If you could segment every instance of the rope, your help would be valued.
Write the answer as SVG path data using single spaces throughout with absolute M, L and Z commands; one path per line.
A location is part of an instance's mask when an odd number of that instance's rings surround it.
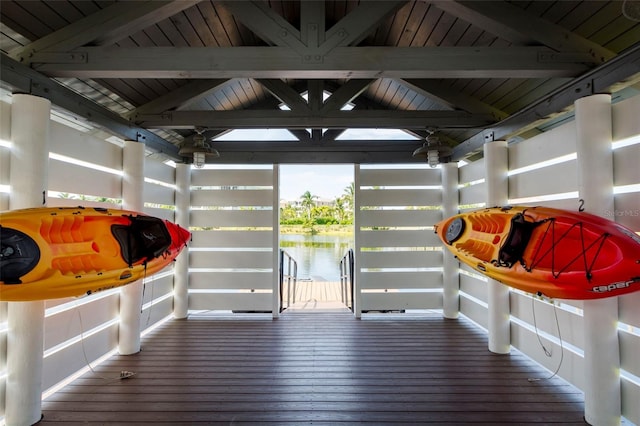
M 529 266 L 524 265 L 527 272 L 531 272 L 544 259 L 551 253 L 551 269 L 553 277 L 557 278 L 569 268 L 573 263 L 582 258 L 584 264 L 584 268 L 587 280 L 591 280 L 593 268 L 606 240 L 611 234 L 604 233 L 586 247 L 583 222 L 577 222 L 572 225 L 556 240 L 556 219 L 547 219 L 549 223 L 539 244 L 532 258 L 531 265 Z M 577 227 L 579 229 L 580 235 L 581 251 L 563 266 L 558 265 L 559 269 L 556 271 L 556 247 L 562 240 L 566 239 L 572 230 Z M 543 244 L 549 233 L 551 229 L 551 247 L 542 254 L 540 254 Z M 590 263 L 588 260 L 587 252 L 598 243 L 599 245 Z
M 84 360 L 87 366 L 91 372 L 99 378 L 108 382 L 120 380 L 128 378 L 134 376 L 136 373 L 124 370 L 121 371 L 119 376 L 115 377 L 107 377 L 103 376 L 94 370 L 91 364 L 88 359 L 84 342 L 84 329 L 81 312 L 79 306 L 79 299 L 75 305 L 75 309 L 78 315 L 80 327 L 80 342 Z
M 549 380 L 555 377 L 558 373 L 560 369 L 563 362 L 564 354 L 563 340 L 562 339 L 557 312 L 557 308 L 555 303 L 552 303 L 554 310 L 554 315 L 558 337 L 560 344 L 560 359 L 557 367 L 553 373 L 549 376 L 544 378 L 528 378 L 527 380 L 530 382 L 534 382 L 542 380 Z M 547 348 L 542 341 L 541 337 L 539 333 L 535 311 L 535 298 L 531 296 L 532 305 L 533 321 L 537 339 L 544 353 L 548 357 L 552 357 L 552 351 Z

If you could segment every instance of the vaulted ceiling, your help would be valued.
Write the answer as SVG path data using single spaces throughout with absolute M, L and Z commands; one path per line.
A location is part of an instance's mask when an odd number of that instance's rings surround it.
M 433 130 L 452 151 L 453 161 L 474 156 L 486 141 L 505 138 L 513 141 L 542 132 L 570 115 L 573 101 L 588 94 L 607 92 L 619 98 L 640 93 L 640 1 L 554 1 L 294 0 L 153 0 L 149 1 L 73 0 L 1 0 L 0 9 L 1 84 L 7 90 L 45 96 L 64 112 L 124 138 L 142 141 L 152 150 L 177 161 L 190 161 L 177 153 L 180 145 L 189 143 L 196 130 L 203 133 L 222 155 L 215 162 L 335 163 L 418 162 L 411 154 Z M 295 140 L 269 141 L 215 141 L 231 129 L 267 129 L 287 129 Z M 346 129 L 400 129 L 408 134 L 405 140 L 351 140 L 340 137 Z

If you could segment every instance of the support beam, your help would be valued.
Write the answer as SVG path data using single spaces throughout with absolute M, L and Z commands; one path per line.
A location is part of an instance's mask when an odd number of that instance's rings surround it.
M 613 426 L 620 424 L 621 416 L 620 357 L 618 335 L 618 297 L 584 301 L 583 312 L 584 337 L 585 419 L 591 425 Z M 599 94 L 580 99 L 575 102 L 577 142 L 578 190 L 585 211 L 602 217 L 607 217 L 607 212 L 614 212 L 613 175 L 611 95 Z
M 189 251 L 187 247 L 177 258 L 175 263 L 174 284 L 174 317 L 177 319 L 183 319 L 187 318 L 189 305 L 188 300 L 189 276 L 188 270 L 189 266 Z M 176 182 L 175 203 L 176 207 L 175 218 L 175 223 L 179 225 L 185 229 L 189 229 L 190 223 L 190 196 L 191 164 L 176 164 Z
M 491 118 L 485 115 L 476 115 L 458 111 L 419 111 L 389 110 L 364 110 L 315 112 L 311 111 L 307 112 L 272 110 L 238 110 L 236 111 L 172 111 L 160 114 L 144 114 L 137 117 L 137 124 L 146 128 L 187 128 L 192 129 L 197 127 L 212 128 L 280 128 L 293 129 L 322 128 L 396 128 L 403 129 L 432 127 L 441 128 L 480 128 L 492 124 Z
M 332 142 L 312 143 L 303 143 L 292 141 L 273 141 L 268 143 L 247 141 L 212 142 L 212 146 L 220 152 L 221 157 L 208 161 L 212 164 L 241 164 L 246 163 L 265 164 L 278 163 L 282 164 L 295 163 L 323 163 L 327 164 L 372 163 L 420 163 L 425 161 L 412 157 L 412 152 L 422 145 L 422 141 L 388 140 L 383 141 L 373 140 L 369 141 L 355 140 L 341 141 Z
M 41 420 L 42 379 L 44 347 L 44 323 L 45 305 L 43 300 L 31 302 L 8 302 L 7 307 L 7 339 L 5 419 L 6 425 L 33 425 Z M 11 134 L 12 144 L 10 161 L 9 180 L 11 187 L 9 206 L 11 210 L 44 206 L 46 202 L 46 192 L 48 188 L 48 174 L 51 104 L 47 99 L 29 95 L 18 94 L 13 96 L 11 108 Z M 29 171 L 29 176 L 25 179 L 25 171 Z
M 113 44 L 144 28 L 156 23 L 196 4 L 202 0 L 148 0 L 144 1 L 124 2 L 116 3 L 105 8 L 27 45 L 10 52 L 10 56 L 25 64 L 30 64 L 34 53 L 45 50 L 58 51 L 68 51 L 87 44 L 100 46 Z
M 273 230 L 272 235 L 272 318 L 277 319 L 280 314 L 280 272 L 279 267 L 280 263 L 279 238 L 280 231 L 279 227 L 280 221 L 279 212 L 280 190 L 280 168 L 278 164 L 273 164 L 272 169 L 272 219 L 272 226 Z
M 476 26 L 481 28 L 490 33 L 510 41 L 515 44 L 528 45 L 537 42 L 560 52 L 565 51 L 580 51 L 587 52 L 591 55 L 594 62 L 599 64 L 614 57 L 615 53 L 574 33 L 535 15 L 530 14 L 525 10 L 504 1 L 442 1 L 430 2 L 440 9 Z
M 207 96 L 213 91 L 220 88 L 230 80 L 226 79 L 208 79 L 206 80 L 194 80 L 176 89 L 145 104 L 138 107 L 129 113 L 128 116 L 135 120 L 135 117 L 140 114 L 159 113 L 170 110 L 179 109 L 202 98 Z
M 317 48 L 325 42 L 325 0 L 307 0 L 300 2 L 300 26 L 301 40 L 303 44 L 310 48 Z
M 457 259 L 446 250 L 443 250 L 443 316 L 451 320 L 459 317 L 459 263 Z M 447 218 L 457 214 L 459 209 L 458 168 L 457 163 L 446 163 L 441 165 L 442 181 L 442 200 L 443 218 Z
M 134 126 L 128 121 L 117 114 L 103 107 L 26 66 L 2 54 L 0 58 L 0 74 L 4 82 L 8 83 L 15 92 L 21 92 L 41 96 L 50 100 L 52 104 L 71 113 L 88 120 L 94 124 L 126 140 L 136 140 L 143 143 L 152 150 L 164 154 L 173 159 L 180 160 L 177 147 L 149 131 L 145 129 Z
M 139 352 L 141 347 L 141 310 L 143 299 L 143 280 L 138 281 L 124 286 L 120 289 L 119 336 L 118 348 L 121 355 L 131 355 Z M 126 141 L 123 152 L 123 176 L 122 187 L 123 209 L 142 212 L 144 208 L 144 179 L 145 175 L 144 168 L 144 145 L 132 141 Z
M 377 1 L 361 3 L 358 7 L 344 17 L 327 31 L 326 38 L 328 44 L 331 40 L 338 39 L 341 41 L 335 46 L 342 46 L 357 45 L 369 35 L 389 15 L 407 3 L 407 0 L 396 0 L 392 1 Z
M 540 122 L 548 119 L 552 116 L 573 107 L 573 103 L 586 95 L 598 93 L 606 93 L 611 91 L 613 86 L 629 80 L 637 79 L 640 74 L 640 41 L 634 46 L 602 65 L 574 79 L 516 113 L 459 144 L 454 149 L 452 157 L 454 161 L 460 160 L 481 151 L 487 134 L 492 134 L 493 139 L 507 139 L 523 129 L 531 128 Z
M 233 13 L 234 18 L 238 20 L 263 40 L 269 44 L 277 46 L 287 46 L 295 51 L 302 52 L 307 48 L 301 40 L 301 36 L 300 31 L 293 26 L 277 13 L 266 3 L 254 0 L 248 1 L 239 1 L 231 0 L 224 2 L 225 7 Z
M 510 352 L 511 341 L 510 336 L 510 312 L 509 287 L 489 277 L 488 282 L 488 320 L 489 350 L 494 353 L 501 354 L 506 354 Z M 508 200 L 508 153 L 506 141 L 494 141 L 484 144 L 485 177 L 486 183 L 486 205 L 489 207 L 506 205 Z
M 463 94 L 459 91 L 450 90 L 446 88 L 442 81 L 437 80 L 417 79 L 407 79 L 403 81 L 409 88 L 426 97 L 433 99 L 437 102 L 449 106 L 453 109 L 460 109 L 472 113 L 476 113 L 487 114 L 493 117 L 495 121 L 503 120 L 508 117 L 507 113 L 502 111 L 472 97 Z
M 309 111 L 309 106 L 307 102 L 297 91 L 280 79 L 259 79 L 258 82 L 275 97 L 290 108 L 293 111 Z
M 344 106 L 352 101 L 363 93 L 375 80 L 371 79 L 350 79 L 331 94 L 329 98 L 324 103 L 322 110 L 324 111 L 339 110 Z
M 288 47 L 158 47 L 124 48 L 85 47 L 69 52 L 37 52 L 32 59 L 33 66 L 40 72 L 57 77 L 96 78 L 246 78 L 342 79 L 347 78 L 521 78 L 571 77 L 587 71 L 592 59 L 588 54 L 580 52 L 556 52 L 551 49 L 540 47 L 337 47 L 316 61 L 304 61 L 305 55 L 314 53 L 296 51 Z

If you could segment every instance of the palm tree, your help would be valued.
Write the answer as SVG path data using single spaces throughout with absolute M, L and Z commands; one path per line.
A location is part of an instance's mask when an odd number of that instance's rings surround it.
M 307 213 L 307 219 L 311 221 L 311 211 L 316 204 L 314 200 L 318 198 L 318 196 L 313 195 L 309 192 L 311 191 L 306 191 L 300 198 L 302 207 Z
M 353 211 L 354 207 L 355 191 L 355 183 L 351 182 L 349 186 L 345 187 L 344 191 L 344 195 L 343 197 L 345 200 L 349 209 Z

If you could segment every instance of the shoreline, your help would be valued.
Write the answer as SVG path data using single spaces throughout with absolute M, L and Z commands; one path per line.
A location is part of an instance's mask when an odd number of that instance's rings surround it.
M 314 225 L 315 235 L 325 235 L 348 236 L 355 234 L 353 225 Z M 304 234 L 311 235 L 312 233 L 309 228 L 302 225 L 280 225 L 280 234 Z

